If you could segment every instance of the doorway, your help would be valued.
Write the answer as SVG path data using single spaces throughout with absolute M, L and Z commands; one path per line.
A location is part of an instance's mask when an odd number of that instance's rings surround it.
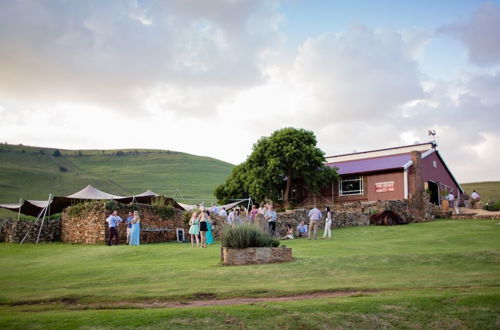
M 430 192 L 430 202 L 436 205 L 439 205 L 439 191 L 438 184 L 432 181 L 428 181 L 428 188 Z

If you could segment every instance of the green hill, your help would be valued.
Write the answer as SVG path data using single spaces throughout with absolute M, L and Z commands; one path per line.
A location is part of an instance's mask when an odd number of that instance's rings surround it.
M 164 150 L 131 149 L 121 150 L 65 150 L 17 145 L 1 144 L 0 149 L 0 203 L 17 203 L 20 197 L 27 199 L 47 199 L 49 193 L 61 196 L 73 193 L 90 184 L 101 190 L 119 195 L 128 195 L 137 194 L 149 189 L 161 194 L 172 196 L 178 191 L 176 198 L 180 201 L 195 202 L 190 199 L 213 200 L 212 192 L 217 185 L 222 183 L 230 173 L 233 165 L 213 158 L 197 156 L 184 153 Z
M 470 195 L 474 189 L 480 194 L 482 201 L 489 201 L 500 202 L 500 181 L 493 181 L 491 182 L 481 182 L 467 183 L 461 184 L 462 188 L 464 189 L 466 193 Z

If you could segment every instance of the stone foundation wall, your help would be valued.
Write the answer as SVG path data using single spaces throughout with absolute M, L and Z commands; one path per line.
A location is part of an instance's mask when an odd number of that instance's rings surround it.
M 69 206 L 63 213 L 62 220 L 61 238 L 62 242 L 89 244 L 102 244 L 106 242 L 108 238 L 108 226 L 105 220 L 112 213 L 106 209 L 104 203 L 100 202 L 98 203 L 89 203 L 88 207 L 84 209 L 79 205 L 80 213 L 73 212 Z M 149 205 L 127 205 L 119 204 L 118 209 L 118 214 L 124 221 L 127 217 L 129 212 L 134 210 L 134 208 L 138 208 L 141 218 L 141 236 L 140 240 L 141 244 L 170 241 L 176 241 L 177 237 L 176 230 L 178 228 L 184 229 L 184 235 L 186 240 L 188 237 L 188 227 L 184 222 L 184 212 L 176 209 L 173 217 L 165 219 L 155 213 L 153 207 Z M 125 244 L 127 227 L 123 222 L 118 226 L 118 231 L 120 244 Z M 153 232 L 147 232 L 148 229 L 156 229 L 159 228 L 167 228 L 167 231 Z
M 25 241 L 35 243 L 41 226 L 41 219 L 35 225 L 34 221 L 18 220 L 5 219 L 7 220 L 0 220 L 0 242 L 17 243 L 19 244 L 29 230 L 29 234 Z M 49 220 L 45 219 L 40 236 L 39 242 L 51 242 L 60 240 L 61 232 L 61 221 L 58 219 L 53 219 Z
M 333 220 L 332 225 L 332 229 L 346 227 L 371 225 L 369 218 L 371 214 L 377 213 L 389 210 L 397 214 L 409 223 L 414 222 L 422 222 L 431 221 L 436 217 L 443 217 L 442 210 L 437 206 L 431 203 L 428 196 L 425 192 L 422 197 L 423 201 L 423 207 L 422 212 L 415 212 L 409 200 L 391 200 L 372 202 L 359 202 L 341 203 L 335 204 L 332 210 L 332 214 Z M 286 225 L 291 224 L 294 230 L 301 220 L 309 224 L 308 214 L 310 209 L 296 209 L 278 213 L 277 226 L 277 231 L 279 235 L 283 237 L 286 233 Z M 320 206 L 323 217 L 320 223 L 320 228 L 324 228 L 326 214 L 324 211 L 325 206 Z M 417 213 L 422 214 L 417 217 Z
M 275 263 L 293 261 L 292 252 L 292 248 L 280 247 L 275 248 L 269 247 L 239 249 L 235 249 L 223 247 L 221 250 L 221 260 L 224 265 L 243 265 L 252 264 Z
M 370 224 L 369 215 L 355 210 L 351 210 L 332 210 L 332 216 L 334 220 L 332 223 L 332 229 L 339 228 L 357 226 L 365 226 Z M 309 209 L 296 209 L 294 210 L 278 213 L 277 222 L 277 234 L 281 237 L 285 236 L 287 231 L 286 225 L 290 224 L 295 231 L 297 226 L 301 221 L 305 221 L 306 224 L 309 224 L 309 219 L 308 217 Z M 320 228 L 324 228 L 326 214 L 322 211 L 323 218 L 320 223 Z

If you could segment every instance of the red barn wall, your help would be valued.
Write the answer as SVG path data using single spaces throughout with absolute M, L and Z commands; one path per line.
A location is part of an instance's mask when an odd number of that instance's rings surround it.
M 436 182 L 444 184 L 453 188 L 453 192 L 456 198 L 458 190 L 459 192 L 459 187 L 455 183 L 448 171 L 446 169 L 444 164 L 435 152 L 422 159 L 422 174 L 424 182 L 426 182 L 430 180 Z M 436 161 L 437 167 L 433 167 L 433 161 Z
M 403 171 L 380 174 L 367 175 L 367 185 L 365 189 L 367 193 L 367 201 L 389 200 L 393 200 L 404 199 L 404 182 Z M 376 188 L 375 184 L 383 182 L 390 182 L 394 182 L 394 191 L 380 192 L 376 192 Z

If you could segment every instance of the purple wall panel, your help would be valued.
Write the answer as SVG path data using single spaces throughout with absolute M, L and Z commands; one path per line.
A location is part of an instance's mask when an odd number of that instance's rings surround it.
M 435 151 L 428 156 L 422 160 L 422 174 L 424 182 L 431 180 L 432 181 L 441 183 L 453 188 L 453 193 L 457 198 L 457 194 L 460 190 L 447 170 L 444 164 L 436 153 Z M 436 168 L 432 165 L 435 160 L 437 166 Z

